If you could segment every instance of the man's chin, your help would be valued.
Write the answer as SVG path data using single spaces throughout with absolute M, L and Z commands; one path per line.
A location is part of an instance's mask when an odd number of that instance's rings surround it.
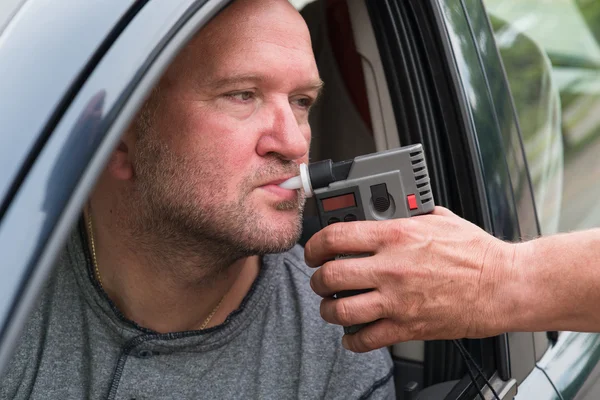
M 249 203 L 255 211 L 261 214 L 266 218 L 273 219 L 300 219 L 303 207 L 304 200 L 299 193 L 296 197 L 286 199 L 284 198 L 277 198 L 267 191 L 258 190 L 258 196 L 253 197 Z
M 299 209 L 298 201 L 297 200 L 294 200 L 290 201 L 281 201 L 276 203 L 275 206 L 275 210 L 279 211 L 288 212 L 298 217 L 300 212 Z
M 286 208 L 283 205 L 282 209 L 274 209 L 267 213 L 263 214 L 263 222 L 266 228 L 274 232 L 288 232 L 292 234 L 300 229 L 302 225 L 302 213 L 296 208 L 292 209 Z
M 259 224 L 263 234 L 260 235 L 263 239 L 262 247 L 269 249 L 269 252 L 280 252 L 288 250 L 296 244 L 300 237 L 302 229 L 302 215 L 296 202 L 294 209 L 288 208 L 286 204 L 281 207 L 283 209 L 272 209 L 267 212 L 262 214 L 262 223 Z

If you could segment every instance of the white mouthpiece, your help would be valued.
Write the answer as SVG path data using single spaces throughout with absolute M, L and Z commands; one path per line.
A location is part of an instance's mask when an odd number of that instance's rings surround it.
M 284 189 L 289 189 L 291 190 L 298 189 L 302 188 L 302 180 L 300 175 L 299 175 L 289 179 L 278 185 L 280 187 Z
M 310 183 L 310 179 L 308 171 L 308 166 L 304 163 L 300 165 L 300 175 L 293 177 L 278 185 L 280 187 L 286 189 L 294 190 L 302 188 L 304 191 L 305 197 L 312 197 L 313 193 L 312 188 Z

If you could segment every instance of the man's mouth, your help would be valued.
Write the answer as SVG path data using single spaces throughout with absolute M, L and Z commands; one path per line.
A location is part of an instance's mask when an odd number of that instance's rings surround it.
M 296 175 L 288 175 L 283 177 L 272 180 L 265 184 L 258 187 L 267 192 L 280 200 L 288 200 L 286 201 L 294 200 L 298 198 L 298 190 L 283 189 L 277 185 Z
M 295 174 L 293 175 L 288 175 L 288 176 L 273 180 L 261 186 L 274 185 L 278 185 L 295 176 L 297 175 Z

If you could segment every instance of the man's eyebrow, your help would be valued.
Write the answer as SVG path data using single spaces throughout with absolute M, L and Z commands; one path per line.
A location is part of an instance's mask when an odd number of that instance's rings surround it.
M 268 80 L 267 76 L 251 74 L 253 75 L 238 75 L 226 77 L 210 81 L 200 83 L 201 88 L 202 87 L 213 89 L 219 89 L 241 83 L 256 82 L 261 83 Z M 311 90 L 321 92 L 324 85 L 323 80 L 318 79 L 302 85 L 295 89 L 296 91 Z
M 320 96 L 324 86 L 324 82 L 320 79 L 318 80 L 310 83 L 310 84 L 300 87 L 301 90 L 312 90 L 317 91 L 317 97 Z
M 201 82 L 200 86 L 214 89 L 218 89 L 226 86 L 230 86 L 238 83 L 255 82 L 261 82 L 265 80 L 265 77 L 258 75 L 233 75 L 212 80 Z

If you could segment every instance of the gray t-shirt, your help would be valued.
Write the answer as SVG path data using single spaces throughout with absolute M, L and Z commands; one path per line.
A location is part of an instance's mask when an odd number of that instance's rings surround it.
M 87 243 L 81 224 L 70 239 L 24 332 L 13 359 L 0 383 L 0 399 L 195 399 L 199 398 L 214 399 L 394 399 L 391 359 L 386 349 L 364 354 L 354 354 L 341 347 L 342 328 L 324 323 L 319 314 L 319 298 L 309 287 L 311 271 L 303 262 L 303 249 L 298 246 L 286 253 L 265 256 L 258 277 L 238 310 L 234 311 L 223 324 L 206 330 L 160 334 L 137 325 L 122 315 L 93 279 Z

